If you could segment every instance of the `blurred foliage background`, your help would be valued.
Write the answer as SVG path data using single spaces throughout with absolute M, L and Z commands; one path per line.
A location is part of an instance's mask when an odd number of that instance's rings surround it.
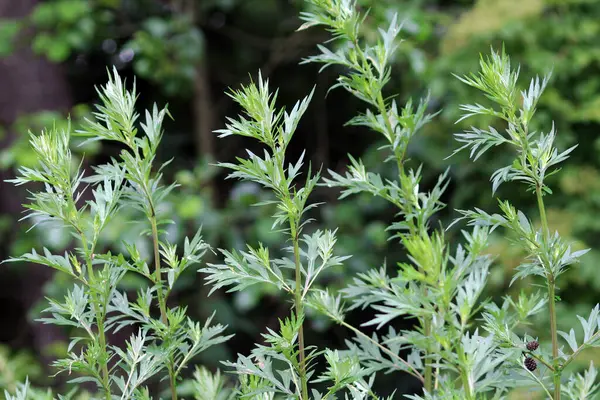
M 320 74 L 314 66 L 298 65 L 302 58 L 315 53 L 315 45 L 328 39 L 327 33 L 314 29 L 297 33 L 298 13 L 307 6 L 300 0 L 0 0 L 0 235 L 0 260 L 43 245 L 57 251 L 70 246 L 70 238 L 58 227 L 46 226 L 26 234 L 28 226 L 17 223 L 26 192 L 3 182 L 14 175 L 15 167 L 35 163 L 27 144 L 29 130 L 36 132 L 45 126 L 71 123 L 75 130 L 97 98 L 94 86 L 105 82 L 107 68 L 115 65 L 131 84 L 136 76 L 140 108 L 167 102 L 175 121 L 168 122 L 160 154 L 164 160 L 175 157 L 164 176 L 181 184 L 167 203 L 175 223 L 169 233 L 178 239 L 201 224 L 206 240 L 214 247 L 239 247 L 260 241 L 275 251 L 283 246 L 282 237 L 271 230 L 270 210 L 250 206 L 268 195 L 258 187 L 224 180 L 224 172 L 215 169 L 210 162 L 231 160 L 250 144 L 242 139 L 217 140 L 212 131 L 223 126 L 225 117 L 238 111 L 224 92 L 249 80 L 261 70 L 279 90 L 281 103 L 291 105 L 316 84 L 317 93 L 292 143 L 292 157 L 306 149 L 312 164 L 342 172 L 348 154 L 363 158 L 366 164 L 383 175 L 394 174 L 374 150 L 381 144 L 373 133 L 342 125 L 364 106 L 342 91 L 327 92 L 339 72 L 331 68 Z M 559 325 L 565 330 L 574 323 L 575 313 L 584 313 L 600 300 L 600 220 L 597 216 L 600 203 L 600 59 L 600 2 L 596 0 L 358 0 L 359 7 L 370 10 L 363 32 L 366 40 L 373 40 L 378 26 L 386 25 L 396 12 L 404 22 L 404 41 L 400 46 L 389 92 L 402 102 L 431 93 L 431 110 L 441 112 L 414 141 L 409 154 L 413 166 L 424 165 L 426 187 L 433 184 L 441 172 L 451 165 L 452 183 L 444 200 L 450 205 L 438 218 L 446 226 L 456 214 L 452 210 L 476 206 L 493 212 L 496 208 L 489 181 L 490 173 L 509 162 L 511 155 L 500 149 L 486 159 L 486 167 L 474 167 L 461 155 L 445 160 L 456 146 L 451 136 L 467 123 L 456 124 L 459 104 L 471 102 L 474 94 L 452 77 L 477 70 L 479 53 L 503 46 L 520 66 L 523 79 L 553 70 L 553 79 L 540 103 L 536 127 L 547 132 L 554 120 L 561 146 L 580 145 L 562 171 L 552 179 L 554 194 L 548 201 L 551 227 L 577 242 L 577 246 L 594 248 L 563 280 L 560 288 Z M 62 387 L 65 377 L 51 378 L 47 363 L 66 349 L 66 332 L 35 322 L 43 307 L 44 294 L 59 295 L 71 282 L 40 267 L 10 264 L 0 266 L 0 388 L 11 388 L 28 374 L 35 384 Z M 394 218 L 394 211 L 381 201 L 365 196 L 337 201 L 337 192 L 321 187 L 314 200 L 326 202 L 314 215 L 319 225 L 330 228 L 339 227 L 338 253 L 354 255 L 344 268 L 326 277 L 328 286 L 340 287 L 360 271 L 386 264 L 390 270 L 404 256 L 400 245 L 384 229 Z M 263 286 L 234 295 L 219 292 L 210 297 L 199 276 L 192 272 L 181 281 L 171 301 L 187 305 L 196 319 L 203 319 L 216 310 L 216 318 L 237 334 L 232 341 L 196 360 L 212 368 L 238 352 L 247 353 L 266 326 L 273 327 L 290 306 Z M 501 234 L 493 237 L 490 251 L 499 256 L 492 274 L 488 296 L 497 299 L 520 290 L 535 290 L 535 282 L 519 282 L 509 286 L 512 270 L 523 257 Z M 342 346 L 347 333 L 316 317 L 309 322 L 308 343 Z M 135 214 L 114 222 L 103 243 L 120 252 L 121 241 L 143 242 L 134 226 Z M 73 148 L 87 166 L 110 158 L 118 149 L 95 144 Z M 420 389 L 413 380 L 389 377 L 378 383 L 382 393 L 409 393 Z M 498 194 L 535 215 L 533 197 L 505 184 Z M 530 334 L 545 340 L 548 333 L 535 327 L 544 325 L 543 316 L 532 322 Z M 587 352 L 573 368 L 600 360 L 599 353 Z M 358 324 L 369 316 L 357 312 L 350 317 Z M 131 279 L 126 282 L 132 289 L 144 283 Z M 447 234 L 460 238 L 456 229 Z

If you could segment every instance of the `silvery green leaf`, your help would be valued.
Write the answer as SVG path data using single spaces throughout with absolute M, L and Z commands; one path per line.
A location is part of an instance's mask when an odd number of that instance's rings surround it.
M 570 375 L 567 383 L 562 386 L 561 390 L 564 395 L 571 399 L 591 400 L 596 398 L 598 390 L 600 386 L 596 381 L 598 373 L 592 362 L 590 362 L 590 366 L 583 374 L 579 373 Z
M 577 351 L 578 347 L 577 341 L 574 329 L 573 328 L 569 331 L 568 335 L 567 333 L 562 331 L 558 331 L 558 334 L 563 337 L 565 341 L 569 344 L 570 347 L 573 352 Z

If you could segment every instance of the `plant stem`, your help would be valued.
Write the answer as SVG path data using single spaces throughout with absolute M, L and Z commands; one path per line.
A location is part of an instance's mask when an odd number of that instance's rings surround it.
M 156 208 L 147 182 L 144 178 L 140 178 L 138 183 L 149 206 L 149 212 L 147 216 L 151 226 L 153 247 L 155 270 L 155 282 L 157 289 L 157 294 L 162 323 L 168 326 L 168 321 L 166 309 L 166 297 L 162 285 L 162 275 L 160 261 L 159 240 L 158 233 Z M 176 379 L 175 370 L 172 359 L 169 359 L 168 368 L 171 396 L 172 400 L 177 400 L 176 384 L 175 386 Z M 126 142 L 134 154 L 137 160 L 141 162 L 137 148 L 133 142 Z
M 547 237 L 549 232 L 547 219 L 544 202 L 543 203 L 542 190 L 541 185 L 537 185 L 536 188 L 536 194 L 538 205 L 540 216 L 544 238 L 546 238 Z
M 469 382 L 468 374 L 466 374 L 464 370 L 461 370 L 461 377 L 465 394 L 465 399 L 467 400 L 471 400 L 473 399 L 473 395 L 471 392 L 471 388 Z
M 550 326 L 552 345 L 552 352 L 554 371 L 553 377 L 554 387 L 554 400 L 560 400 L 561 396 L 561 374 L 562 370 L 558 364 L 558 339 L 557 334 L 556 311 L 555 278 L 548 264 L 546 273 L 549 302 Z M 547 218 L 544 204 L 542 196 L 542 188 L 539 183 L 536 187 L 536 194 L 542 227 L 543 233 L 543 240 L 547 240 L 549 233 Z
M 377 97 L 377 102 L 379 110 L 384 119 L 385 124 L 389 136 L 393 141 L 394 135 L 394 127 L 392 127 L 387 111 L 387 107 L 380 91 Z M 404 168 L 403 161 L 406 150 L 406 146 L 401 149 L 395 147 L 394 152 L 398 170 L 398 178 L 402 179 L 404 172 Z M 424 388 L 427 392 L 431 393 L 433 389 L 433 368 L 430 363 L 426 362 L 425 369 Z M 431 319 L 426 315 L 423 319 L 424 335 L 429 338 L 431 334 Z M 409 227 L 411 234 L 415 234 L 415 230 L 413 224 L 409 224 Z M 423 287 L 423 296 L 427 299 L 427 288 Z M 427 360 L 428 353 L 425 351 L 425 360 Z
M 428 393 L 432 393 L 433 387 L 433 368 L 429 360 L 426 358 L 428 354 L 425 352 L 425 369 L 424 384 L 424 388 Z M 431 321 L 429 317 L 425 316 L 424 318 L 424 334 L 426 338 L 429 338 L 431 334 Z M 426 294 L 427 290 L 425 287 L 424 291 Z
M 162 276 L 160 262 L 159 242 L 156 217 L 154 213 L 149 218 L 151 225 L 153 246 L 154 250 L 155 276 L 155 282 L 157 286 L 157 294 L 161 316 L 161 320 L 165 325 L 168 323 L 167 319 L 166 308 L 166 304 L 162 287 Z
M 395 136 L 395 126 L 392 126 L 385 101 L 380 89 L 376 96 L 376 104 L 379 112 L 383 118 L 388 139 L 392 145 L 398 168 L 399 177 L 402 177 L 404 171 L 403 162 L 406 146 L 402 146 L 402 143 L 396 143 Z M 364 71 L 371 80 L 377 80 L 372 71 L 368 60 L 358 43 L 358 38 L 353 38 L 354 47 L 362 61 Z M 426 364 L 425 368 L 424 389 L 431 393 L 433 386 L 433 369 L 430 364 Z M 431 333 L 431 321 L 428 317 L 424 317 L 424 326 L 425 336 L 429 337 Z M 411 225 L 410 230 L 414 235 L 414 229 Z M 427 293 L 427 289 L 424 287 L 424 297 Z M 428 354 L 426 351 L 425 358 L 427 359 Z
M 304 317 L 304 311 L 302 301 L 302 291 L 301 272 L 298 230 L 297 229 L 294 220 L 290 220 L 293 244 L 295 263 L 295 298 L 296 318 Z M 301 395 L 303 400 L 308 400 L 308 385 L 306 373 L 305 351 L 303 327 L 302 323 L 299 328 L 298 336 L 299 356 L 299 371 L 302 389 Z
M 98 342 L 99 346 L 106 354 L 107 344 L 105 334 L 104 324 L 105 312 L 100 307 L 100 302 L 94 290 L 90 290 L 92 299 L 94 312 L 96 317 L 96 324 L 98 332 Z M 74 225 L 80 237 L 86 260 L 88 277 L 89 281 L 88 286 L 92 286 L 96 278 L 93 269 L 92 258 L 95 246 L 93 244 L 90 249 L 85 233 L 78 227 Z M 104 396 L 106 400 L 111 400 L 112 396 L 110 386 L 108 366 L 108 361 L 107 359 L 102 362 L 101 368 L 102 374 L 102 381 L 101 383 L 104 390 Z
M 160 262 L 159 242 L 157 224 L 156 215 L 154 211 L 154 207 L 151 206 L 152 212 L 151 216 L 149 218 L 151 225 L 153 246 L 154 250 L 155 272 L 155 279 L 157 286 L 157 294 L 161 316 L 162 323 L 168 326 L 168 320 L 166 310 L 166 301 L 162 286 L 162 276 Z M 176 378 L 171 358 L 169 360 L 168 370 L 171 396 L 171 400 L 177 400 L 176 382 Z
M 172 365 L 173 362 L 171 357 L 169 360 L 170 365 L 168 367 L 169 379 L 171 392 L 171 396 L 172 400 L 177 400 L 176 382 L 176 378 L 174 370 L 174 369 Z
M 98 304 L 98 300 L 97 296 L 93 293 L 92 299 L 96 305 L 94 306 L 96 313 L 96 323 L 98 331 L 98 344 L 101 349 L 106 349 L 107 345 L 104 326 L 104 318 L 103 314 L 99 308 Z M 112 397 L 110 386 L 109 375 L 107 360 L 104 360 L 101 365 L 102 377 L 102 384 L 104 391 L 105 399 L 110 400 Z
M 554 384 L 554 400 L 560 400 L 561 396 L 561 369 L 558 363 L 558 350 L 557 327 L 556 320 L 555 297 L 555 284 L 553 275 L 549 274 L 548 277 L 549 310 L 550 314 L 550 319 L 552 343 L 552 352 L 554 369 L 555 369 L 553 376 Z
M 542 387 L 542 388 L 550 400 L 554 399 L 553 398 L 552 394 L 549 392 L 546 386 L 533 372 L 529 371 L 526 372 Z
M 555 372 L 554 366 L 549 363 L 546 361 L 541 357 L 536 355 L 531 352 L 529 352 L 528 355 L 544 365 L 551 371 Z M 564 370 L 564 365 L 563 368 Z
M 98 332 L 98 342 L 100 349 L 107 349 L 107 344 L 105 335 L 104 322 L 104 314 L 100 308 L 99 301 L 96 293 L 92 292 L 91 295 L 93 303 L 93 307 L 96 315 L 96 324 Z M 104 360 L 101 365 L 102 377 L 102 384 L 106 400 L 111 400 L 112 395 L 111 394 L 109 376 L 107 361 L 108 360 Z M 91 261 L 88 261 L 88 268 L 91 268 Z
M 108 369 L 107 362 L 103 362 L 101 367 L 102 369 L 102 380 L 103 380 L 102 384 L 104 388 L 105 396 L 105 400 L 111 400 L 112 399 L 109 380 L 109 374 Z M 103 321 L 103 317 L 97 313 L 97 323 L 99 338 L 99 345 L 101 349 L 106 349 L 106 341 Z

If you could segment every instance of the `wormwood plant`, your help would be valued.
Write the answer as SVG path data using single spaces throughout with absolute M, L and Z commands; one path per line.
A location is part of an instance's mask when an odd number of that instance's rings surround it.
M 550 192 L 543 179 L 555 171 L 552 167 L 565 160 L 574 147 L 561 153 L 553 147 L 555 132 L 537 135 L 526 129 L 534 114 L 537 101 L 548 81 L 535 78 L 527 90 L 520 92 L 516 86 L 518 71 L 511 71 L 508 56 L 495 54 L 481 62 L 482 73 L 461 80 L 485 92 L 501 109 L 487 108 L 478 104 L 461 106 L 466 118 L 477 113 L 499 117 L 507 122 L 506 137 L 491 127 L 484 131 L 476 128 L 456 136 L 475 160 L 492 146 L 508 143 L 516 147 L 518 156 L 513 164 L 496 172 L 492 178 L 494 191 L 503 180 L 524 181 L 537 197 L 543 229 L 537 231 L 530 221 L 507 202 L 499 203 L 504 215 L 490 215 L 480 210 L 461 212 L 473 227 L 472 232 L 463 232 L 466 242 L 452 252 L 442 229 L 430 226 L 429 219 L 445 206 L 439 201 L 447 183 L 445 172 L 429 192 L 420 192 L 421 168 L 408 168 L 406 156 L 409 141 L 433 115 L 426 114 L 427 98 L 415 108 L 410 100 L 400 112 L 395 101 L 384 96 L 383 90 L 391 76 L 390 61 L 396 49 L 400 28 L 394 16 L 388 30 L 380 29 L 380 39 L 373 45 L 361 41 L 360 28 L 363 17 L 350 0 L 310 0 L 314 10 L 301 15 L 306 22 L 301 29 L 320 24 L 332 33 L 338 47 L 337 52 L 320 45 L 321 54 L 305 60 L 345 69 L 336 84 L 368 104 L 366 112 L 352 119 L 348 124 L 365 126 L 385 137 L 387 144 L 382 149 L 397 166 L 398 179 L 386 179 L 368 171 L 362 162 L 353 158 L 345 175 L 329 170 L 330 177 L 323 180 L 328 187 L 342 187 L 342 198 L 362 192 L 382 197 L 397 207 L 400 220 L 389 227 L 407 250 L 408 262 L 398 264 L 398 276 L 388 277 L 385 267 L 358 276 L 350 286 L 337 295 L 324 291 L 316 292 L 310 305 L 345 326 L 343 299 L 350 303 L 348 309 L 370 307 L 376 316 L 364 324 L 382 328 L 398 317 L 415 318 L 415 329 L 397 332 L 390 327 L 387 334 L 367 339 L 360 334 L 349 345 L 348 354 L 359 358 L 363 367 L 373 371 L 405 371 L 422 380 L 424 396 L 407 396 L 413 399 L 458 399 L 503 398 L 509 389 L 532 380 L 541 386 L 550 399 L 559 399 L 562 393 L 571 398 L 590 398 L 597 389 L 594 365 L 583 375 L 570 375 L 566 387 L 560 388 L 564 368 L 585 348 L 596 344 L 600 325 L 598 306 L 587 320 L 580 318 L 584 331 L 583 343 L 578 345 L 574 329 L 567 334 L 556 330 L 556 277 L 587 251 L 573 251 L 558 235 L 549 232 L 542 195 Z M 514 279 L 538 274 L 546 278 L 548 293 L 521 294 L 516 300 L 507 296 L 500 306 L 479 298 L 485 286 L 492 258 L 484 253 L 488 234 L 499 226 L 512 230 L 531 256 L 518 269 Z M 547 303 L 550 315 L 552 350 L 550 354 L 528 335 L 516 335 L 531 317 L 544 310 Z M 559 333 L 571 348 L 571 354 L 563 353 L 558 342 Z M 481 334 L 475 319 L 480 314 L 485 331 Z M 537 361 L 550 371 L 550 378 L 541 367 L 536 373 Z M 405 362 L 397 363 L 402 352 L 409 352 Z M 554 395 L 550 394 L 548 379 L 554 386 Z
M 389 325 L 387 333 L 369 338 L 359 334 L 349 345 L 348 353 L 359 358 L 364 367 L 372 371 L 405 371 L 417 377 L 423 384 L 426 398 L 450 398 L 473 399 L 487 392 L 501 393 L 507 385 L 502 372 L 496 368 L 510 356 L 501 352 L 492 340 L 471 329 L 473 318 L 480 306 L 479 297 L 485 285 L 492 258 L 482 253 L 486 245 L 488 230 L 479 226 L 471 232 L 463 232 L 467 244 L 458 246 L 452 255 L 442 229 L 430 227 L 429 219 L 445 206 L 440 199 L 447 185 L 447 172 L 442 174 L 430 192 L 420 192 L 421 168 L 408 168 L 406 156 L 409 140 L 434 116 L 426 113 L 428 99 L 422 99 L 416 107 L 410 100 L 400 111 L 395 100 L 386 98 L 383 91 L 391 76 L 390 62 L 396 49 L 400 26 L 394 16 L 388 29 L 380 29 L 380 39 L 373 45 L 362 43 L 359 27 L 364 16 L 359 14 L 352 1 L 313 0 L 314 11 L 303 14 L 304 28 L 315 25 L 324 25 L 339 43 L 337 52 L 320 45 L 321 54 L 311 57 L 305 61 L 344 67 L 347 72 L 339 77 L 337 85 L 364 101 L 369 107 L 366 112 L 353 118 L 348 124 L 367 127 L 384 137 L 388 143 L 380 149 L 388 154 L 386 161 L 396 163 L 398 178 L 386 180 L 377 174 L 369 172 L 361 161 L 352 158 L 345 176 L 329 170 L 330 177 L 323 180 L 328 187 L 342 187 L 342 198 L 357 193 L 364 192 L 381 197 L 395 206 L 401 219 L 389 227 L 408 252 L 408 262 L 398 264 L 397 276 L 389 276 L 384 267 L 359 275 L 350 286 L 337 295 L 324 291 L 318 293 L 310 304 L 343 326 L 346 310 L 372 308 L 376 315 L 363 325 L 374 325 L 379 329 Z M 411 330 L 397 332 L 388 324 L 398 317 L 415 318 L 415 327 Z M 342 298 L 350 305 L 344 308 Z M 528 305 L 533 300 L 523 298 Z
M 335 256 L 336 231 L 312 229 L 307 213 L 317 206 L 308 199 L 322 177 L 309 168 L 303 179 L 304 159 L 288 160 L 287 149 L 314 93 L 297 102 L 289 112 L 276 106 L 277 97 L 263 77 L 229 94 L 244 111 L 238 118 L 230 118 L 219 136 L 241 135 L 258 141 L 263 147 L 261 155 L 249 151 L 235 162 L 218 164 L 231 171 L 229 178 L 256 182 L 273 192 L 273 200 L 261 204 L 275 205 L 273 228 L 285 234 L 289 244 L 281 259 L 259 242 L 243 251 L 220 249 L 224 262 L 199 268 L 214 290 L 240 291 L 256 283 L 272 285 L 289 297 L 290 311 L 276 330 L 268 328 L 251 353 L 225 363 L 239 378 L 234 388 L 219 374 L 198 367 L 192 383 L 196 400 L 250 399 L 379 399 L 372 389 L 378 373 L 409 373 L 423 384 L 423 394 L 405 396 L 411 399 L 504 399 L 513 387 L 536 384 L 548 399 L 590 399 L 598 392 L 594 365 L 581 375 L 565 370 L 585 348 L 600 345 L 600 305 L 594 308 L 587 319 L 580 317 L 584 335 L 579 340 L 574 330 L 559 332 L 556 322 L 557 278 L 586 251 L 575 251 L 548 227 L 543 196 L 552 193 L 545 180 L 575 147 L 559 152 L 553 145 L 556 133 L 531 133 L 528 127 L 549 78 L 534 78 L 526 90 L 517 89 L 518 70 L 512 70 L 505 51 L 481 59 L 481 72 L 458 79 L 482 91 L 496 106 L 488 107 L 478 104 L 461 106 L 465 118 L 475 115 L 495 116 L 504 122 L 505 130 L 472 128 L 455 136 L 475 161 L 490 148 L 506 143 L 516 150 L 515 162 L 492 175 L 492 192 L 504 181 L 521 181 L 536 196 L 541 224 L 539 228 L 507 201 L 499 201 L 501 214 L 490 214 L 478 209 L 459 212 L 473 229 L 462 232 L 464 243 L 451 245 L 443 227 L 433 226 L 432 217 L 446 206 L 440 201 L 448 182 L 446 171 L 428 192 L 421 189 L 422 167 L 413 167 L 407 157 L 410 141 L 434 115 L 427 113 L 428 99 L 400 106 L 383 92 L 391 76 L 391 61 L 398 44 L 400 26 L 395 17 L 376 43 L 369 43 L 360 36 L 363 18 L 351 0 L 308 0 L 312 10 L 301 15 L 306 22 L 300 29 L 320 24 L 332 33 L 337 51 L 319 45 L 321 53 L 306 60 L 342 69 L 336 85 L 365 102 L 368 109 L 348 122 L 380 133 L 387 143 L 380 149 L 396 167 L 397 176 L 387 179 L 369 171 L 362 161 L 352 158 L 345 175 L 331 171 L 321 184 L 342 189 L 341 198 L 362 192 L 383 198 L 397 208 L 398 220 L 388 227 L 408 255 L 390 275 L 385 266 L 358 275 L 350 286 L 337 293 L 319 287 L 319 277 L 328 269 L 341 267 L 348 256 Z M 37 183 L 26 208 L 34 226 L 54 219 L 63 222 L 76 239 L 75 248 L 62 255 L 34 251 L 9 261 L 36 262 L 69 275 L 76 282 L 63 301 L 50 299 L 43 322 L 72 327 L 69 356 L 54 363 L 58 371 L 70 374 L 72 383 L 95 382 L 101 399 L 151 399 L 148 383 L 154 377 L 168 381 L 168 395 L 176 400 L 178 382 L 186 365 L 198 353 L 229 338 L 221 325 L 199 324 L 187 318 L 185 308 L 168 306 L 168 299 L 178 277 L 209 249 L 199 233 L 186 241 L 182 252 L 165 238 L 160 206 L 175 185 L 161 185 L 161 169 L 153 166 L 167 109 L 147 111 L 141 124 L 135 110 L 136 91 L 127 91 L 116 71 L 99 91 L 102 102 L 80 136 L 117 142 L 123 147 L 119 156 L 87 176 L 68 151 L 71 131 L 53 129 L 31 137 L 31 144 L 39 159 L 38 168 L 21 168 L 15 184 Z M 540 275 L 547 290 L 505 298 L 500 305 L 481 298 L 493 259 L 485 252 L 489 234 L 501 226 L 529 254 L 513 279 Z M 143 217 L 152 246 L 151 266 L 136 245 L 126 242 L 127 255 L 101 251 L 97 244 L 103 230 L 123 207 L 134 207 Z M 305 342 L 304 329 L 308 306 L 354 333 L 345 350 L 319 349 Z M 528 334 L 527 321 L 540 311 L 549 313 L 551 343 L 540 343 Z M 369 308 L 375 315 L 363 324 L 376 326 L 379 332 L 371 337 L 345 320 L 348 310 Z M 133 297 L 118 288 L 126 273 L 141 274 L 149 283 Z M 7 399 L 54 398 L 53 394 L 34 391 L 26 381 Z M 127 327 L 134 331 L 124 348 L 111 344 L 109 335 Z M 395 331 L 391 324 L 396 318 L 411 318 L 415 325 L 410 329 Z M 72 398 L 76 390 L 56 398 Z
M 78 134 L 97 140 L 115 141 L 122 146 L 119 157 L 106 164 L 94 167 L 94 173 L 87 175 L 73 158 L 69 146 L 71 133 L 69 128 L 63 130 L 51 129 L 32 136 L 30 142 L 39 160 L 36 168 L 20 168 L 18 177 L 11 181 L 17 185 L 35 184 L 24 219 L 33 220 L 33 226 L 50 221 L 60 221 L 70 230 L 75 240 L 75 247 L 61 255 L 52 253 L 44 248 L 7 261 L 38 263 L 70 276 L 76 282 L 63 299 L 50 299 L 42 322 L 72 328 L 67 357 L 52 363 L 58 372 L 67 374 L 71 383 L 93 382 L 97 385 L 100 399 L 151 399 L 147 385 L 153 377 L 168 379 L 170 398 L 177 399 L 177 382 L 186 366 L 192 358 L 209 347 L 227 340 L 230 336 L 222 336 L 225 326 L 196 323 L 187 317 L 185 307 L 169 307 L 167 300 L 179 276 L 190 266 L 198 263 L 209 247 L 202 239 L 200 231 L 191 239 L 186 238 L 182 252 L 166 239 L 161 227 L 168 223 L 160 211 L 161 203 L 176 185 L 164 186 L 161 182 L 161 169 L 153 166 L 162 133 L 162 124 L 168 110 L 155 107 L 145 113 L 145 120 L 138 125 L 138 115 L 135 110 L 136 92 L 126 90 L 123 82 L 115 70 L 106 85 L 98 90 L 102 104 L 97 106 L 94 116 Z M 102 231 L 123 207 L 133 207 L 143 215 L 152 245 L 151 260 L 147 261 L 135 243 L 125 243 L 128 254 L 113 254 L 97 247 Z M 149 284 L 134 295 L 119 290 L 119 284 L 127 272 L 144 276 Z M 111 344 L 108 335 L 130 326 L 133 332 L 123 348 Z M 27 384 L 17 394 L 17 398 L 27 398 Z M 73 392 L 57 398 L 71 398 Z
M 294 305 L 288 317 L 281 321 L 278 332 L 269 328 L 263 335 L 265 344 L 258 344 L 249 356 L 239 355 L 237 361 L 225 363 L 241 377 L 237 393 L 240 398 L 263 399 L 283 398 L 290 399 L 330 399 L 341 393 L 354 399 L 379 398 L 371 390 L 372 379 L 366 379 L 372 372 L 360 367 L 358 357 L 342 357 L 339 352 L 328 349 L 318 349 L 304 342 L 303 323 L 306 317 L 305 308 L 317 292 L 318 276 L 328 269 L 341 265 L 349 256 L 334 256 L 335 231 L 317 230 L 311 233 L 303 233 L 310 221 L 306 216 L 306 212 L 317 205 L 307 201 L 320 178 L 320 173 L 312 174 L 310 167 L 304 180 L 299 180 L 304 155 L 294 162 L 286 160 L 286 151 L 301 117 L 306 111 L 313 93 L 296 103 L 290 112 L 276 108 L 277 93 L 271 93 L 267 82 L 259 73 L 258 81 L 231 92 L 230 96 L 242 107 L 244 114 L 237 119 L 229 118 L 225 129 L 218 131 L 221 137 L 232 135 L 246 136 L 259 141 L 265 147 L 261 156 L 247 150 L 247 158 L 237 158 L 237 163 L 220 163 L 219 165 L 232 171 L 228 177 L 256 182 L 273 191 L 274 199 L 263 204 L 276 204 L 273 226 L 288 236 L 290 246 L 285 249 L 290 257 L 272 258 L 269 250 L 260 243 L 256 246 L 248 245 L 246 251 L 220 250 L 224 257 L 224 264 L 210 264 L 200 270 L 215 290 L 229 285 L 229 291 L 238 291 L 257 283 L 271 284 L 288 295 Z M 317 360 L 322 354 L 325 358 L 326 370 L 318 377 L 313 377 Z M 328 385 L 325 394 L 308 384 L 324 382 Z
M 456 135 L 456 139 L 464 145 L 458 150 L 469 149 L 471 158 L 475 161 L 489 149 L 496 146 L 507 145 L 513 149 L 515 158 L 511 165 L 499 169 L 491 177 L 493 192 L 504 182 L 520 182 L 536 198 L 541 227 L 536 227 L 526 215 L 506 201 L 499 200 L 500 214 L 489 214 L 482 210 L 462 211 L 463 216 L 471 225 L 488 227 L 492 229 L 501 227 L 508 231 L 510 236 L 527 254 L 526 261 L 517 267 L 513 280 L 529 277 L 541 277 L 547 292 L 547 307 L 543 311 L 548 313 L 551 344 L 529 345 L 524 350 L 523 363 L 550 399 L 560 399 L 563 394 L 570 399 L 593 399 L 599 387 L 595 381 L 597 372 L 592 363 L 584 375 L 565 375 L 565 370 L 585 348 L 600 346 L 600 306 L 596 305 L 587 318 L 578 316 L 583 332 L 583 338 L 578 339 L 573 327 L 567 332 L 558 330 L 555 303 L 561 299 L 557 294 L 557 278 L 589 250 L 573 251 L 570 244 L 549 229 L 543 197 L 552 193 L 545 179 L 558 172 L 558 165 L 566 160 L 576 145 L 561 152 L 554 146 L 556 132 L 553 125 L 548 133 L 530 131 L 529 125 L 535 113 L 537 103 L 549 81 L 550 74 L 543 78 L 535 77 L 526 89 L 521 90 L 518 85 L 519 68 L 511 68 L 510 60 L 503 50 L 499 53 L 493 51 L 489 57 L 481 57 L 479 73 L 459 78 L 464 83 L 481 91 L 495 105 L 486 107 L 477 103 L 460 106 L 463 113 L 462 119 L 477 115 L 491 116 L 503 120 L 505 128 L 502 133 L 491 126 L 483 129 L 472 127 L 465 132 Z M 489 314 L 484 314 L 486 328 L 494 337 L 495 342 L 501 347 L 519 349 L 524 341 L 512 331 L 513 325 Z M 538 361 L 541 365 L 540 372 L 535 372 Z M 562 344 L 559 337 L 565 340 Z

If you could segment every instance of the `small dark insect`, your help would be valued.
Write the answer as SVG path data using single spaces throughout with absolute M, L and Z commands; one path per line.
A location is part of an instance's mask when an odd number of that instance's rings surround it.
M 526 345 L 527 350 L 531 351 L 535 351 L 539 346 L 539 342 L 535 340 L 528 342 Z
M 532 358 L 531 357 L 527 357 L 524 361 L 524 364 L 527 369 L 532 372 L 536 370 L 537 366 L 537 365 L 536 361 Z

